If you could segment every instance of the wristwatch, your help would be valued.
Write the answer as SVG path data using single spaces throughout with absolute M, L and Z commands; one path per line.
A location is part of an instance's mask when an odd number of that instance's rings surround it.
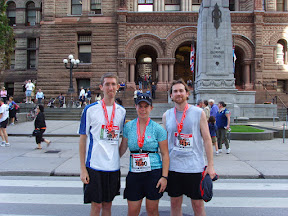
M 161 176 L 164 178 L 167 180 L 168 180 L 168 177 L 166 176 Z

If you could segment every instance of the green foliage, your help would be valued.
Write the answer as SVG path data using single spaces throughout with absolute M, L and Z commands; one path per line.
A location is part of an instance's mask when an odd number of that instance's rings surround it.
M 0 71 L 4 68 L 9 68 L 10 66 L 11 56 L 13 52 L 15 46 L 15 42 L 13 28 L 9 26 L 9 20 L 6 15 L 6 10 L 7 4 L 6 6 L 5 0 L 0 0 Z
M 242 125 L 234 125 L 229 128 L 231 128 L 231 132 L 264 132 L 264 130 L 255 128 L 250 126 Z

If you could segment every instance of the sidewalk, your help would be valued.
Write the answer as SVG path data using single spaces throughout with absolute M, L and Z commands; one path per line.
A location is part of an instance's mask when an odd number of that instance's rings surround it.
M 0 147 L 0 175 L 43 175 L 47 176 L 51 175 L 64 176 L 79 176 L 80 169 L 79 164 L 78 146 L 79 138 L 77 131 L 79 125 L 79 121 L 46 121 L 47 125 L 47 130 L 43 136 L 53 141 L 49 149 L 44 142 L 42 150 L 33 150 L 36 146 L 34 137 L 29 137 L 33 130 L 33 122 L 20 123 L 14 126 L 9 126 L 7 129 L 9 135 L 9 141 L 12 147 Z M 288 178 L 288 139 L 284 144 L 282 139 L 264 140 L 266 141 L 248 141 L 232 140 L 230 144 L 231 150 L 231 154 L 226 154 L 224 149 L 223 153 L 218 156 L 214 156 L 214 163 L 215 169 L 220 178 Z M 126 176 L 128 171 L 129 159 L 129 151 L 121 158 L 121 172 L 122 176 Z M 267 128 L 282 130 L 283 122 L 275 122 L 275 127 L 272 122 L 264 122 L 253 124 L 258 124 Z

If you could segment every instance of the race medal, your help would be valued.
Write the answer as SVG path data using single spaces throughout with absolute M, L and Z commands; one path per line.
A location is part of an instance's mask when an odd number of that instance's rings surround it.
M 109 121 L 108 114 L 105 102 L 104 103 L 104 99 L 102 99 L 102 107 L 104 112 L 104 116 L 106 121 L 107 128 L 109 132 L 112 131 L 113 127 L 113 122 L 114 120 L 116 105 L 114 101 L 113 106 L 111 117 L 110 122 Z
M 151 168 L 149 154 L 147 153 L 143 153 L 139 154 L 131 154 L 132 160 L 131 172 L 135 172 L 139 173 L 140 172 L 144 172 L 151 171 Z
M 137 126 L 136 124 L 137 128 L 137 136 L 138 140 L 137 138 L 137 143 L 141 151 L 142 151 L 142 148 L 144 144 L 145 136 L 146 127 L 147 127 L 150 121 L 150 119 L 149 117 L 144 128 L 142 136 L 141 135 L 140 130 L 139 117 L 137 120 Z

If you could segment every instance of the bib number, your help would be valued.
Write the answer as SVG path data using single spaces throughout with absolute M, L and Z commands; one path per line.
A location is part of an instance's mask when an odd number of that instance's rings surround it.
M 151 168 L 149 154 L 145 153 L 141 154 L 131 154 L 132 160 L 132 164 L 131 171 L 139 173 L 140 172 L 144 172 L 151 171 Z
M 120 129 L 119 131 L 119 126 L 113 126 L 113 128 L 110 132 L 108 129 L 106 126 L 107 125 L 102 125 L 101 129 L 100 140 L 104 140 L 104 141 L 109 143 L 110 144 L 117 144 L 118 146 L 119 139 Z
M 174 134 L 174 145 L 173 149 L 177 151 L 192 151 L 193 149 L 193 135 L 191 134 L 186 134 L 180 133 L 179 135 L 176 131 Z

